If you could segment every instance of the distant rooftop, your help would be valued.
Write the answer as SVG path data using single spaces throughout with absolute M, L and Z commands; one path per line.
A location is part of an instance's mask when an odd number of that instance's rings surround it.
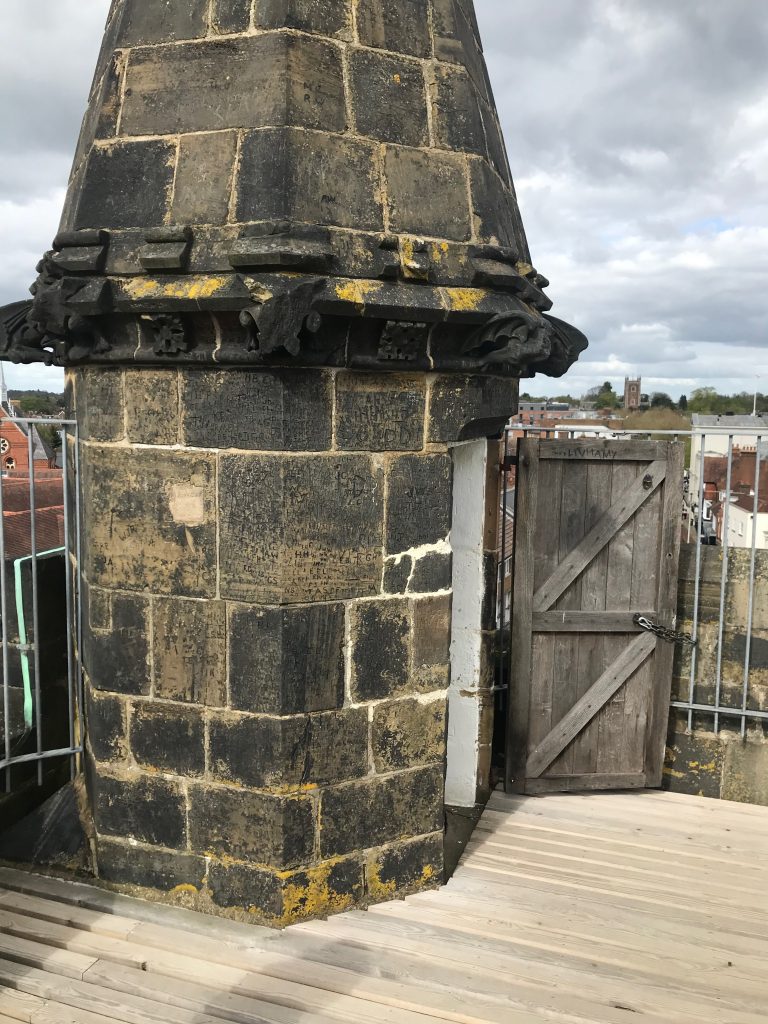
M 753 415 L 737 414 L 711 415 L 706 414 L 692 414 L 692 427 L 753 427 L 760 430 L 768 429 L 768 417 L 764 414 Z

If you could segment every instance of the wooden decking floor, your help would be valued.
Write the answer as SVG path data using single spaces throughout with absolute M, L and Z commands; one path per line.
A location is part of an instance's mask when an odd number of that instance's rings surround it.
M 768 809 L 655 793 L 528 798 L 494 796 L 453 879 L 444 889 L 276 933 L 116 896 L 91 887 L 0 869 L 0 1023 L 65 1024 L 172 1024 L 350 1022 L 354 1024 L 425 1024 L 432 1020 L 508 1024 L 528 1022 L 621 1022 L 765 1024 L 768 1014 Z

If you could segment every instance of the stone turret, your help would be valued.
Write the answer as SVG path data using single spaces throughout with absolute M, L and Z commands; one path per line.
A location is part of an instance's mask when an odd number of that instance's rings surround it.
M 40 267 L 32 299 L 0 310 L 0 357 L 66 365 L 81 438 L 83 664 L 86 677 L 88 786 L 95 823 L 97 872 L 107 882 L 178 894 L 204 909 L 283 923 L 435 884 L 441 879 L 445 765 L 453 801 L 473 803 L 487 791 L 492 622 L 492 531 L 482 514 L 496 505 L 488 444 L 516 409 L 518 377 L 539 372 L 561 375 L 587 344 L 582 334 L 548 314 L 547 282 L 531 265 L 470 0 L 114 0 L 58 235 Z M 479 498 L 476 534 L 467 512 Z

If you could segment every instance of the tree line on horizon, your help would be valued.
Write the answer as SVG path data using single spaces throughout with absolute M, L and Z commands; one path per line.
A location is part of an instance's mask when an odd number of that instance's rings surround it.
M 714 387 L 702 387 L 692 391 L 690 396 L 682 393 L 676 401 L 666 392 L 657 391 L 650 394 L 650 408 L 662 410 L 673 410 L 686 415 L 695 413 L 709 415 L 724 415 L 729 413 L 747 415 L 752 413 L 756 395 L 745 391 L 730 395 L 719 393 Z M 601 384 L 588 390 L 581 399 L 567 393 L 553 398 L 534 396 L 524 392 L 519 398 L 523 401 L 550 401 L 566 403 L 573 406 L 579 405 L 583 401 L 589 402 L 599 409 L 623 409 L 623 395 L 617 394 L 610 382 L 606 381 Z M 768 395 L 757 393 L 757 413 L 768 413 Z

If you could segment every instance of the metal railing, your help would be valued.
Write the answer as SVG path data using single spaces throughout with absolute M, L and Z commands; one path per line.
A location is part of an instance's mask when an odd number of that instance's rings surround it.
M 83 687 L 79 659 L 81 632 L 77 567 L 80 563 L 79 443 L 76 421 L 45 418 L 19 418 L 10 416 L 0 418 L 0 614 L 2 621 L 2 689 L 0 703 L 0 795 L 31 785 L 42 786 L 48 769 L 60 769 L 68 760 L 70 775 L 76 772 L 78 755 L 82 753 L 82 725 Z M 49 434 L 53 447 L 42 439 Z
M 724 726 L 736 726 L 743 738 L 749 725 L 763 729 L 768 722 L 768 693 L 757 677 L 768 675 L 768 427 L 757 420 L 753 426 L 695 426 L 688 430 L 628 430 L 569 424 L 563 427 L 513 423 L 506 429 L 499 510 L 504 524 L 509 514 L 509 476 L 513 474 L 517 439 L 530 436 L 553 438 L 605 437 L 609 439 L 651 438 L 685 442 L 687 467 L 681 486 L 681 538 L 683 542 L 677 626 L 689 633 L 698 643 L 676 653 L 671 708 L 687 717 L 688 728 L 701 727 L 719 733 Z M 512 555 L 508 529 L 501 530 L 497 604 L 500 645 L 499 689 L 507 690 L 508 614 L 505 598 L 505 563 Z M 762 619 L 756 622 L 758 608 Z

